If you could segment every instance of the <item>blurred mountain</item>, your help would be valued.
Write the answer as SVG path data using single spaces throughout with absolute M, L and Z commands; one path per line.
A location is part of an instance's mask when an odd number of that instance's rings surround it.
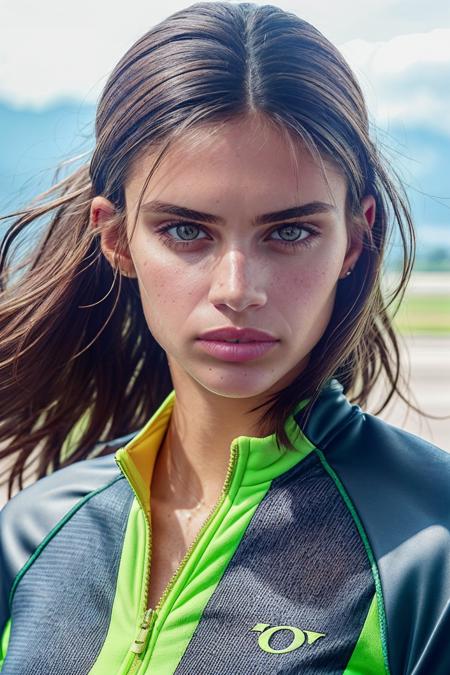
M 76 102 L 61 102 L 56 105 L 39 110 L 12 107 L 8 103 L 0 101 L 0 210 L 2 214 L 18 208 L 40 192 L 50 187 L 57 165 L 70 158 L 91 150 L 93 146 L 93 135 L 95 107 L 82 105 Z
M 44 109 L 16 108 L 4 101 L 0 102 L 0 212 L 4 214 L 18 208 L 34 196 L 50 186 L 58 163 L 91 151 L 94 144 L 94 130 L 95 107 L 74 101 L 64 101 Z M 438 251 L 450 253 L 450 136 L 433 128 L 404 126 L 397 123 L 386 130 L 373 128 L 373 134 L 383 154 L 405 183 L 418 233 L 418 252 L 421 256 Z

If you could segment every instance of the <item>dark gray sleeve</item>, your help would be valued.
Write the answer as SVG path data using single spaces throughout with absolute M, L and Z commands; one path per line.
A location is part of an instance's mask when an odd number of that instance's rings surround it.
M 450 630 L 450 605 L 448 600 L 446 606 L 443 610 L 441 615 L 433 625 L 429 627 L 429 637 L 411 672 L 412 675 L 423 675 L 427 674 L 440 675 L 448 675 L 450 672 L 450 646 L 449 642 Z
M 80 461 L 40 479 L 17 494 L 0 510 L 0 635 L 2 635 L 10 614 L 10 597 L 15 580 L 56 525 L 75 508 L 79 507 L 90 493 L 107 484 L 119 476 L 120 471 L 114 460 L 113 453 L 98 458 Z

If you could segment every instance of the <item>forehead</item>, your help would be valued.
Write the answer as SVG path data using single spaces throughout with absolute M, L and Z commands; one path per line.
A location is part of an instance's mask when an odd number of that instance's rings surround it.
M 230 200 L 257 202 L 262 211 L 265 203 L 268 211 L 279 203 L 281 209 L 292 202 L 326 199 L 338 206 L 345 198 L 346 189 L 345 180 L 336 164 L 307 149 L 305 144 L 283 133 L 273 125 L 252 119 L 244 119 L 225 122 L 220 125 L 195 128 L 172 144 L 153 174 L 144 194 L 153 198 L 174 198 L 191 200 L 195 197 L 212 199 L 217 203 L 226 203 Z M 153 149 L 146 149 L 134 162 L 125 185 L 126 199 L 129 206 L 137 202 L 141 191 L 154 165 L 159 153 Z

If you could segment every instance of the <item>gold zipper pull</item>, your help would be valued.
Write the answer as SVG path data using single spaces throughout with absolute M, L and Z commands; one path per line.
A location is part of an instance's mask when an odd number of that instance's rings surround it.
M 149 632 L 153 622 L 152 620 L 155 613 L 153 609 L 151 607 L 145 612 L 143 620 L 139 628 L 139 631 L 130 649 L 130 651 L 136 654 L 140 654 L 144 651 Z

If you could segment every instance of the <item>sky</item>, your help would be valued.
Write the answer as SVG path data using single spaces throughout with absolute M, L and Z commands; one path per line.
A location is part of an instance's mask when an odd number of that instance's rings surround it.
M 273 3 L 311 22 L 339 47 L 354 70 L 364 89 L 372 117 L 386 128 L 400 120 L 404 124 L 426 123 L 450 135 L 450 3 L 446 0 L 371 0 L 357 3 L 353 0 L 342 0 L 338 3 L 327 0 L 288 0 Z M 135 0 L 115 4 L 107 0 L 80 0 L 71 3 L 52 0 L 2 0 L 0 7 L 0 98 L 18 107 L 27 106 L 39 109 L 61 99 L 74 99 L 89 103 L 95 103 L 109 74 L 118 60 L 137 38 L 166 16 L 190 4 L 176 0 L 168 0 L 164 3 Z

